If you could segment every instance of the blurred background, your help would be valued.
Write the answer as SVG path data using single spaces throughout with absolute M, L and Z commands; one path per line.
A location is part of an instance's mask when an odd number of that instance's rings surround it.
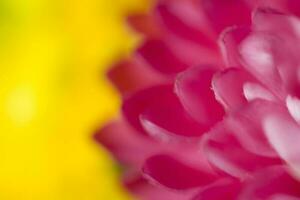
M 118 181 L 117 167 L 110 157 L 98 144 L 94 144 L 91 135 L 95 129 L 117 114 L 119 105 L 118 95 L 108 83 L 105 77 L 105 73 L 110 65 L 119 58 L 129 53 L 137 44 L 139 39 L 125 24 L 125 16 L 134 12 L 146 12 L 148 7 L 147 0 L 8 0 L 0 0 L 0 123 L 0 200 L 102 200 L 107 199 L 120 200 L 131 199 L 127 194 Z

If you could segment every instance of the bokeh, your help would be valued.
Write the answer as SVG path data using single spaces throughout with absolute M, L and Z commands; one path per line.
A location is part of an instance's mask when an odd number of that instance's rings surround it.
M 146 2 L 141 0 L 0 0 L 0 125 L 0 200 L 104 200 L 109 199 L 118 200 L 131 199 L 118 181 L 117 166 L 105 150 L 93 142 L 92 137 L 93 131 L 106 121 L 116 115 L 119 105 L 118 95 L 109 84 L 105 77 L 106 70 L 114 61 L 130 52 L 137 44 L 138 38 L 125 24 L 125 16 L 133 12 L 145 12 L 148 6 Z

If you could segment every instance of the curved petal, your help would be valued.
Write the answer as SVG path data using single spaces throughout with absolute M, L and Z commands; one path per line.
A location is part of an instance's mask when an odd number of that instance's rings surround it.
M 194 7 L 190 6 L 191 2 L 189 1 L 182 1 L 182 6 L 186 6 L 184 11 L 181 7 L 182 11 L 181 11 L 177 4 L 172 5 L 164 3 L 161 3 L 157 5 L 156 10 L 158 17 L 163 24 L 163 27 L 166 27 L 168 31 L 176 35 L 192 42 L 199 43 L 197 44 L 205 46 L 208 48 L 216 48 L 216 45 L 213 40 L 210 39 L 204 34 L 199 25 L 199 20 L 197 23 L 188 21 L 177 13 L 180 12 L 185 12 L 185 16 L 188 12 L 188 14 L 195 13 L 192 17 L 201 19 L 201 15 L 200 17 L 198 13 L 193 12 Z
M 244 95 L 243 89 L 243 85 L 247 82 L 253 80 L 254 80 L 249 74 L 242 69 L 234 68 L 229 68 L 215 74 L 212 81 L 212 87 L 215 94 L 216 98 L 223 106 L 227 111 L 232 111 L 237 109 L 247 103 L 247 101 Z
M 228 68 L 229 67 L 233 67 L 240 66 L 240 61 L 239 46 L 242 41 L 251 33 L 250 27 L 238 27 L 234 26 L 232 27 L 226 28 L 220 35 L 218 41 L 224 61 Z
M 192 166 L 185 164 L 173 157 L 166 155 L 160 154 L 162 155 L 156 155 L 147 159 L 143 168 L 143 171 L 147 178 L 150 178 L 150 180 L 157 182 L 167 187 L 175 189 L 184 189 L 193 188 L 206 185 L 213 182 L 216 178 L 216 176 L 200 170 Z
M 272 36 L 271 40 L 269 39 L 265 40 L 265 42 L 269 47 L 269 51 L 273 64 L 277 69 L 285 89 L 293 95 L 298 96 L 300 95 L 300 86 L 298 75 L 299 71 L 300 59 L 298 53 L 300 50 L 299 46 L 294 44 L 300 43 L 300 31 L 299 33 L 300 20 L 296 17 L 276 12 L 276 11 L 268 9 L 259 9 L 254 13 L 253 20 L 254 28 L 256 31 L 263 32 Z
M 146 129 L 146 132 L 152 136 L 157 137 L 161 139 L 168 139 L 171 135 L 186 136 L 200 136 L 211 127 L 209 123 L 198 123 L 191 117 L 188 114 L 183 108 L 175 94 L 174 94 L 172 86 L 168 85 L 164 86 L 158 86 L 147 89 L 139 92 L 135 94 L 124 102 L 123 108 L 123 112 L 126 117 L 130 123 L 140 131 L 142 132 Z
M 202 6 L 203 6 L 204 10 L 210 21 L 215 30 L 219 33 L 225 28 L 229 26 L 238 25 L 249 25 L 251 22 L 251 9 L 248 5 L 244 0 L 200 0 Z
M 226 174 L 242 180 L 250 177 L 253 172 L 264 167 L 275 164 L 280 163 L 279 159 L 260 156 L 252 153 L 246 150 L 235 136 L 235 133 L 223 124 L 221 124 L 206 135 L 207 137 L 205 142 L 205 146 L 204 150 L 210 163 L 219 171 Z
M 116 120 L 107 125 L 97 132 L 94 137 L 96 141 L 101 143 L 105 147 L 120 161 L 126 164 L 131 165 L 137 168 L 141 168 L 142 165 L 146 158 L 151 155 L 159 149 L 154 141 L 148 140 L 139 134 L 133 129 L 123 120 Z
M 163 30 L 162 32 L 161 27 L 159 27 L 155 21 L 154 17 L 150 15 L 142 14 L 134 14 L 136 15 L 132 15 L 128 16 L 127 20 L 130 26 L 131 27 L 136 31 L 140 33 L 141 33 L 149 38 L 158 38 L 162 36 L 163 34 Z
M 165 43 L 164 41 L 156 39 L 148 39 L 137 51 L 138 55 L 142 56 L 147 62 L 149 64 L 155 69 L 162 73 L 172 75 L 184 70 L 188 67 L 186 63 L 179 59 Z
M 222 119 L 224 115 L 224 111 L 222 107 L 216 100 L 213 92 L 211 89 L 211 83 L 212 77 L 215 72 L 214 68 L 210 66 L 202 66 L 198 67 L 191 68 L 184 72 L 179 75 L 176 80 L 175 85 L 175 91 L 180 100 L 184 107 L 194 119 L 196 119 L 199 123 L 204 124 L 211 126 Z
M 135 57 L 135 58 L 123 60 L 114 65 L 108 72 L 108 78 L 120 92 L 124 97 L 135 91 L 148 87 L 161 83 L 169 81 L 168 79 L 155 71 L 145 63 L 142 62 L 142 60 Z
M 300 178 L 300 150 L 299 146 L 300 136 L 300 127 L 291 117 L 288 113 L 280 112 L 274 112 L 264 118 L 264 129 L 267 137 L 273 148 L 277 151 L 281 158 L 287 162 L 293 171 L 292 174 L 298 178 Z
M 272 200 L 276 200 L 280 199 L 289 200 L 293 200 L 300 199 L 300 193 L 299 186 L 300 188 L 300 183 L 294 179 L 288 174 L 283 166 L 273 166 L 268 168 L 261 170 L 254 174 L 254 178 L 246 182 L 241 193 L 237 199 L 240 200 L 267 200 L 265 199 Z
M 219 199 L 226 200 L 235 200 L 238 195 L 241 189 L 242 185 L 239 181 L 233 180 L 222 180 L 221 182 L 214 184 L 211 185 L 204 189 L 191 200 L 221 200 Z
M 194 192 L 185 192 L 172 190 L 168 190 L 158 185 L 155 185 L 148 182 L 145 178 L 141 177 L 137 177 L 136 179 L 132 180 L 127 180 L 125 183 L 126 188 L 135 195 L 138 199 L 143 200 L 190 200 Z

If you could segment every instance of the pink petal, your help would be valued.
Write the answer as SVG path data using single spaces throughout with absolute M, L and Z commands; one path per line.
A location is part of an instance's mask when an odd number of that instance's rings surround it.
M 247 181 L 241 193 L 238 198 L 240 200 L 267 200 L 265 199 L 272 200 L 278 199 L 287 200 L 300 199 L 300 189 L 299 191 L 300 184 L 287 173 L 284 167 L 280 166 L 273 166 L 268 168 L 260 170 L 255 174 L 253 179 Z M 281 196 L 283 198 L 278 198 Z
M 185 164 L 171 156 L 162 154 L 158 155 L 149 158 L 146 162 L 144 166 L 143 171 L 147 177 L 151 180 L 159 183 L 167 187 L 175 189 L 184 189 L 193 188 L 206 185 L 213 182 L 216 178 L 215 175 L 202 171 L 192 166 Z
M 172 135 L 187 136 L 200 136 L 206 131 L 210 128 L 210 124 L 206 123 L 199 124 L 189 116 L 184 109 L 176 96 L 173 92 L 172 86 L 156 86 L 139 92 L 134 95 L 130 98 L 126 100 L 123 106 L 123 110 L 125 115 L 131 124 L 135 127 L 140 131 L 146 130 L 150 135 L 163 139 Z
M 156 11 L 158 15 L 158 17 L 163 24 L 162 26 L 167 28 L 167 30 L 176 35 L 182 38 L 190 41 L 207 47 L 208 48 L 216 48 L 216 45 L 213 40 L 209 39 L 203 32 L 199 26 L 198 23 L 200 22 L 194 23 L 196 22 L 187 22 L 186 18 L 184 18 L 178 14 L 182 8 L 178 8 L 178 3 L 172 4 L 161 3 L 156 7 Z M 181 4 L 186 7 L 185 14 L 193 12 L 194 8 L 190 5 L 190 1 L 186 1 L 184 4 L 184 0 Z M 195 14 L 194 18 L 197 17 L 201 20 L 201 16 L 197 16 L 200 14 L 196 13 Z
M 159 38 L 163 34 L 161 29 L 160 29 L 152 16 L 144 14 L 138 14 L 134 15 L 130 15 L 127 19 L 130 26 L 136 31 L 150 38 Z
M 227 128 L 224 124 L 220 124 L 220 125 L 212 130 L 207 136 L 205 144 L 205 150 L 207 157 L 209 161 L 218 171 L 243 180 L 243 179 L 251 177 L 251 173 L 257 170 L 267 166 L 276 164 L 281 162 L 278 159 L 265 157 L 253 154 L 245 149 L 243 147 L 232 131 Z
M 274 59 L 272 52 L 272 42 L 276 39 L 274 36 L 270 36 L 265 34 L 260 33 L 252 34 L 243 41 L 240 48 L 241 48 L 240 52 L 242 59 L 244 63 L 243 65 L 247 71 L 248 71 L 275 94 L 279 98 L 284 99 L 286 94 L 282 82 L 278 69 L 276 67 Z
M 220 33 L 225 28 L 229 26 L 238 25 L 249 25 L 251 20 L 251 9 L 244 0 L 200 0 L 202 7 L 203 6 L 204 10 L 208 17 L 211 22 L 211 24 L 218 33 Z
M 262 31 L 272 36 L 271 40 L 265 40 L 268 44 L 270 48 L 270 53 L 273 64 L 277 69 L 280 75 L 281 80 L 283 85 L 292 95 L 299 96 L 300 94 L 299 82 L 298 78 L 300 59 L 298 55 L 300 48 L 296 44 L 300 42 L 300 34 L 299 30 L 300 22 L 298 18 L 273 11 L 273 10 L 260 9 L 254 13 L 253 21 L 255 30 L 262 32 Z
M 294 14 L 298 16 L 298 17 L 300 16 L 300 12 L 299 8 L 300 6 L 300 2 L 296 0 L 284 0 L 287 2 L 287 6 L 289 10 L 290 11 Z
M 231 115 L 227 117 L 226 121 L 227 125 L 234 134 L 244 148 L 253 153 L 259 155 L 269 157 L 277 157 L 277 153 L 274 150 L 270 145 L 268 140 L 265 135 L 263 129 L 263 121 L 265 117 L 269 115 L 275 111 L 282 112 L 286 108 L 279 106 L 273 102 L 258 99 L 251 102 L 242 108 Z
M 300 179 L 300 150 L 299 146 L 300 136 L 300 126 L 291 117 L 287 112 L 274 112 L 265 117 L 264 123 L 264 127 L 266 135 L 273 148 L 277 151 L 281 158 L 287 162 L 287 163 L 293 171 L 291 172 Z
M 126 188 L 128 188 L 138 199 L 143 200 L 190 200 L 192 195 L 195 193 L 191 191 L 185 192 L 173 190 L 168 190 L 158 185 L 155 185 L 148 182 L 148 181 L 141 177 L 137 177 L 136 179 L 132 180 L 126 181 Z
M 243 105 L 247 103 L 247 101 L 244 95 L 243 90 L 243 85 L 247 82 L 253 80 L 254 80 L 249 74 L 242 69 L 234 68 L 228 68 L 214 75 L 212 82 L 212 87 L 215 94 L 217 100 L 223 105 L 225 109 L 230 111 L 235 110 L 239 108 Z
M 195 200 L 235 200 L 238 195 L 241 188 L 241 184 L 239 181 L 231 180 L 222 180 L 222 182 L 214 184 L 213 184 L 210 186 L 209 186 L 203 190 L 196 196 L 192 199 Z
M 136 57 L 132 59 L 123 60 L 113 66 L 108 73 L 108 77 L 115 87 L 120 91 L 123 96 L 125 96 L 135 91 L 158 84 L 158 83 L 167 82 L 167 78 L 158 73 L 150 67 L 148 66 Z
M 216 100 L 213 92 L 211 89 L 211 81 L 212 77 L 215 72 L 214 68 L 209 66 L 202 66 L 198 67 L 191 68 L 184 72 L 179 75 L 176 80 L 175 85 L 175 89 L 176 93 L 184 107 L 199 123 L 204 124 L 211 126 L 222 119 L 224 115 L 224 111 L 222 107 Z
M 240 62 L 239 45 L 250 33 L 251 32 L 250 28 L 246 27 L 239 27 L 233 26 L 235 27 L 231 27 L 227 28 L 220 34 L 219 39 L 219 46 L 220 46 L 225 64 L 229 67 L 233 67 L 240 66 Z
M 154 141 L 148 140 L 139 134 L 126 123 L 122 120 L 119 120 L 112 122 L 104 127 L 99 131 L 95 135 L 95 141 L 99 142 L 111 152 L 117 159 L 123 163 L 131 165 L 137 167 L 135 168 L 140 168 L 147 157 L 151 155 L 156 151 L 155 146 L 157 146 Z
M 148 40 L 138 49 L 137 53 L 145 59 L 152 67 L 160 72 L 167 74 L 174 75 L 174 74 L 184 70 L 188 67 L 187 64 L 174 55 L 174 53 L 163 41 L 159 40 L 151 39 L 153 40 Z

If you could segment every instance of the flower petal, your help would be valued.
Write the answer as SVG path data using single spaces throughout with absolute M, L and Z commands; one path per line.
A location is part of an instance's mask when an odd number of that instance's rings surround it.
M 300 192 L 299 188 L 300 186 L 299 182 L 294 179 L 288 174 L 283 166 L 274 166 L 267 168 L 263 169 L 254 174 L 254 178 L 246 182 L 241 193 L 237 199 L 244 200 L 249 200 L 247 199 L 256 200 L 263 200 L 267 199 L 274 200 L 284 199 L 285 200 L 293 200 L 300 199 Z
M 205 150 L 207 157 L 209 161 L 218 171 L 243 180 L 243 179 L 251 177 L 251 173 L 261 168 L 279 163 L 279 159 L 260 156 L 252 153 L 243 148 L 243 147 L 236 136 L 235 137 L 236 133 L 235 133 L 223 124 L 219 124 L 219 126 L 215 128 L 209 133 L 207 135 L 205 143 Z
M 202 66 L 198 67 L 191 68 L 184 72 L 179 75 L 176 80 L 175 85 L 175 91 L 180 100 L 184 107 L 194 119 L 196 119 L 199 123 L 204 124 L 211 126 L 222 119 L 224 115 L 224 111 L 222 107 L 216 100 L 213 92 L 211 89 L 211 83 L 212 77 L 215 72 L 214 68 L 209 66 Z
M 128 164 L 137 168 L 140 168 L 147 157 L 151 155 L 159 149 L 154 141 L 148 140 L 143 137 L 128 125 L 125 121 L 121 120 L 117 120 L 112 122 L 104 127 L 95 134 L 95 141 L 99 142 L 111 152 L 112 152 L 115 157 L 124 164 Z
M 244 0 L 200 0 L 201 4 L 211 23 L 215 30 L 219 33 L 225 28 L 229 26 L 236 25 L 249 25 L 251 21 L 251 9 Z
M 281 158 L 287 162 L 293 171 L 294 175 L 300 178 L 300 150 L 299 146 L 300 136 L 300 127 L 291 117 L 288 113 L 280 112 L 274 112 L 265 118 L 264 123 L 264 129 L 267 137 L 273 148 L 277 151 Z
M 134 95 L 125 101 L 123 108 L 124 113 L 127 118 L 132 125 L 142 132 L 145 130 L 150 135 L 160 139 L 168 139 L 168 137 L 177 135 L 180 136 L 200 136 L 206 131 L 210 128 L 210 124 L 206 123 L 201 124 L 196 122 L 193 118 L 189 116 L 180 103 L 176 95 L 174 94 L 172 86 L 168 85 L 163 86 L 158 86 L 147 89 L 139 92 Z
M 239 181 L 233 180 L 222 180 L 222 182 L 220 183 L 216 183 L 209 186 L 203 190 L 192 199 L 195 200 L 221 200 L 219 199 L 226 200 L 231 200 L 236 199 L 236 198 L 238 195 L 242 185 Z
M 170 48 L 161 40 L 155 39 L 149 39 L 138 49 L 137 53 L 143 57 L 152 67 L 160 72 L 171 75 L 179 72 L 184 70 L 188 67 L 186 63 L 185 63 L 176 56 L 174 54 Z
M 167 82 L 167 78 L 158 73 L 146 64 L 142 62 L 142 60 L 136 57 L 131 59 L 123 60 L 116 64 L 110 69 L 108 73 L 108 77 L 114 85 L 121 93 L 124 96 L 128 95 L 133 92 L 159 83 Z
M 193 192 L 185 192 L 172 190 L 168 190 L 158 185 L 155 185 L 150 183 L 142 177 L 137 177 L 136 179 L 128 181 L 128 179 L 125 183 L 127 189 L 135 195 L 138 199 L 143 200 L 190 200 L 192 195 L 193 195 Z
M 243 92 L 243 87 L 244 83 L 253 79 L 247 72 L 242 69 L 234 68 L 229 68 L 215 74 L 212 81 L 212 87 L 215 94 L 217 100 L 222 104 L 225 109 L 225 110 L 229 111 L 236 110 L 247 102 Z
M 233 67 L 240 66 L 240 62 L 239 45 L 251 32 L 250 27 L 238 27 L 235 26 L 227 28 L 220 34 L 218 41 L 224 61 L 228 68 L 229 67 Z
M 213 40 L 209 39 L 203 32 L 199 26 L 199 23 L 201 23 L 201 16 L 199 16 L 199 13 L 194 11 L 195 8 L 191 5 L 191 1 L 183 1 L 179 4 L 184 7 L 179 8 L 178 3 L 169 5 L 171 4 L 161 3 L 156 7 L 156 11 L 159 18 L 163 24 L 163 27 L 166 27 L 168 31 L 182 38 L 199 44 L 207 47 L 208 48 L 216 48 L 216 45 Z M 186 16 L 188 14 L 193 16 L 193 20 L 198 19 L 197 23 L 185 20 L 188 18 L 183 18 L 180 12 L 184 11 Z M 182 9 L 185 8 L 185 10 Z
M 194 166 L 190 166 L 181 162 L 175 158 L 168 155 L 162 155 L 156 155 L 152 157 L 147 160 L 144 166 L 143 171 L 147 177 L 154 181 L 159 183 L 167 187 L 175 189 L 184 189 L 193 188 L 205 185 L 213 182 L 216 178 L 216 176 L 200 170 Z

